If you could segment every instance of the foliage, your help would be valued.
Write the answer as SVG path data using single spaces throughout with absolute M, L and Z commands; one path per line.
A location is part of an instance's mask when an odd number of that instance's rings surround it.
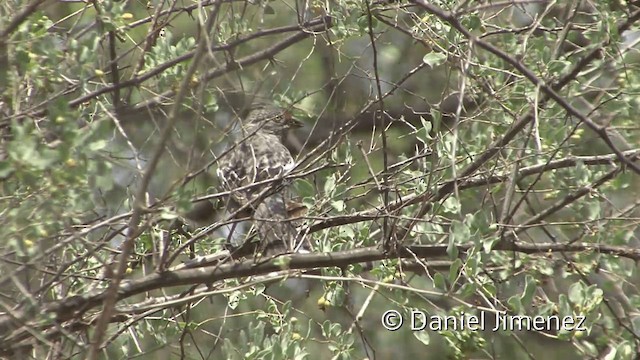
M 54 2 L 10 0 L 0 3 L 0 199 L 1 254 L 0 355 L 18 358 L 208 358 L 253 359 L 467 358 L 632 359 L 640 351 L 637 284 L 640 144 L 637 120 L 640 86 L 637 50 L 639 8 L 631 2 L 464 2 L 411 0 L 407 2 L 321 1 L 124 1 Z M 266 101 L 288 108 L 306 125 L 285 140 L 296 157 L 296 168 L 272 184 L 274 191 L 291 191 L 299 204 L 289 215 L 313 253 L 257 259 L 238 245 L 258 242 L 250 222 L 235 214 L 214 172 L 230 141 L 242 138 L 241 118 L 252 103 Z M 512 320 L 544 319 L 540 328 L 508 326 L 493 332 L 499 315 Z M 585 320 L 580 328 L 553 326 L 555 319 Z M 429 330 L 410 329 L 417 313 L 424 326 L 449 319 Z M 483 319 L 481 330 L 459 325 L 473 316 Z M 384 329 L 384 313 L 393 321 L 405 320 L 397 330 Z M 199 205 L 211 204 L 206 217 L 192 215 Z

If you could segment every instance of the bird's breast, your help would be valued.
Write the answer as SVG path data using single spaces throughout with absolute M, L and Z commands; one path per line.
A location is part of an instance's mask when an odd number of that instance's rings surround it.
M 294 161 L 289 151 L 279 140 L 277 136 L 268 134 L 256 134 L 243 142 L 239 143 L 237 147 L 232 153 L 228 154 L 228 159 L 226 163 L 222 163 L 218 170 L 218 175 L 228 188 L 235 188 L 278 177 L 291 170 L 295 166 Z

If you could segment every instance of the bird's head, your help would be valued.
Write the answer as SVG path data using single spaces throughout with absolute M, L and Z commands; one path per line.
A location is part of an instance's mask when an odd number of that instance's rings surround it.
M 302 127 L 303 124 L 298 120 L 292 117 L 290 112 L 272 105 L 262 104 L 253 107 L 246 116 L 246 122 L 249 127 L 258 127 L 258 130 L 277 135 L 283 135 L 288 130 Z

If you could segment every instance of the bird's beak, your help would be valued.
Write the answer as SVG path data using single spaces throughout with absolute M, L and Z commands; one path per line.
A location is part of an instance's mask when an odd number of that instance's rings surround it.
M 300 128 L 304 126 L 304 125 L 305 124 L 298 120 L 293 117 L 291 112 L 287 111 L 284 113 L 286 124 L 289 128 L 293 129 Z
M 290 118 L 289 121 L 289 125 L 290 127 L 295 129 L 296 128 L 300 128 L 304 126 L 304 123 L 294 118 Z

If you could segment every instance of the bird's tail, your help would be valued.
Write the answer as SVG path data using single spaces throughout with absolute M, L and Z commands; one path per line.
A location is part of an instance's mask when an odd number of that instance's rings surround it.
M 257 230 L 260 237 L 260 253 L 266 256 L 271 256 L 287 252 L 291 252 L 294 248 L 297 238 L 297 230 L 288 217 L 284 196 L 280 192 L 265 198 L 258 206 L 254 214 Z

